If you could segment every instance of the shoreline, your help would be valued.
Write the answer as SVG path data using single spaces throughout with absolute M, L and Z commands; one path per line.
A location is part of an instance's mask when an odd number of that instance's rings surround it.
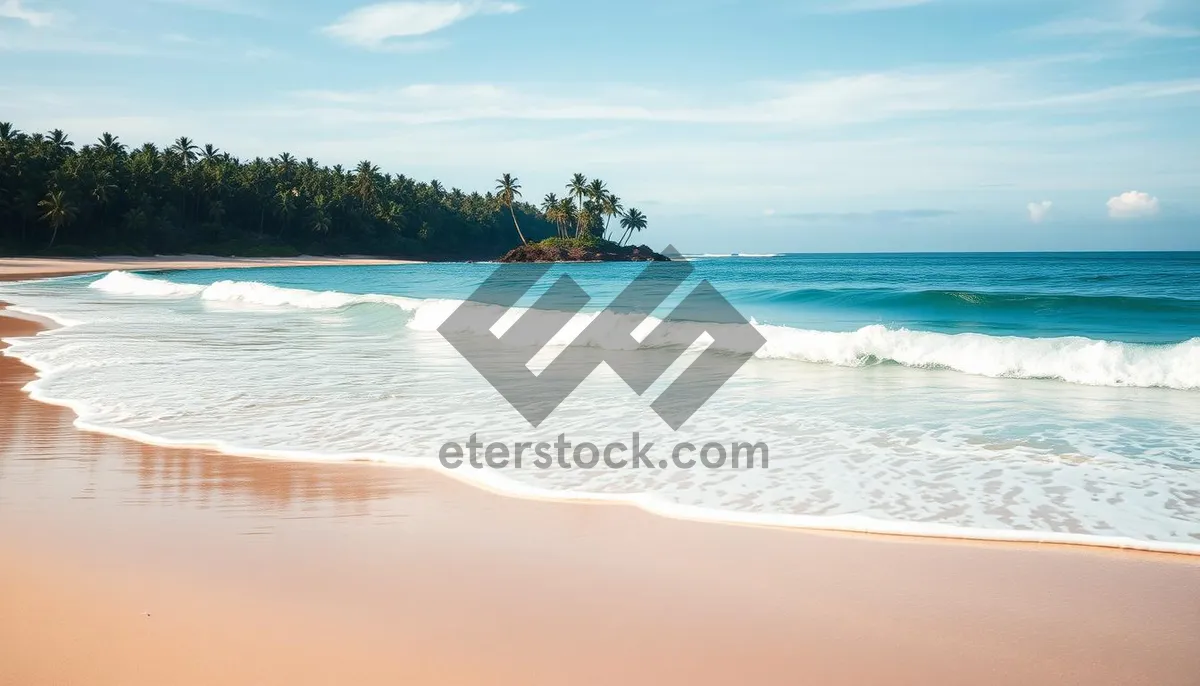
M 1103 551 L 1123 551 L 1144 554 L 1200 559 L 1200 544 L 1168 541 L 1153 541 L 1123 537 L 1073 533 L 983 529 L 861 518 L 851 515 L 834 518 L 802 515 L 779 515 L 711 510 L 705 508 L 658 504 L 631 494 L 614 494 L 550 491 L 524 485 L 489 474 L 484 469 L 476 472 L 436 470 L 419 461 L 391 461 L 367 459 L 343 460 L 324 459 L 287 451 L 245 448 L 226 445 L 219 441 L 194 443 L 162 440 L 144 433 L 89 425 L 83 418 L 83 412 L 73 402 L 37 395 L 36 389 L 26 391 L 33 401 L 66 409 L 73 413 L 79 430 L 165 449 L 200 450 L 230 457 L 316 464 L 368 463 L 391 469 L 419 469 L 435 476 L 502 497 L 545 502 L 590 506 L 611 505 L 632 508 L 649 515 L 678 521 L 735 527 L 745 527 L 827 534 L 966 544 L 1023 546 L 1033 548 L 1056 547 Z M 71 326 L 48 314 L 6 305 L 0 300 L 0 321 L 7 316 L 17 316 L 35 321 L 47 328 Z M 20 360 L 40 375 L 42 371 Z M 0 269 L 0 281 L 6 280 Z
M 860 536 L 923 542 L 938 542 L 952 544 L 1020 546 L 1035 549 L 1049 547 L 1101 551 L 1116 551 L 1147 555 L 1189 558 L 1200 561 L 1200 544 L 1071 533 L 981 529 L 932 524 L 915 527 L 914 523 L 845 516 L 835 518 L 800 515 L 777 515 L 714 510 L 678 505 L 660 505 L 631 494 L 586 493 L 543 490 L 487 474 L 485 469 L 477 472 L 436 470 L 417 460 L 396 462 L 370 459 L 332 460 L 286 451 L 244 448 L 226 445 L 218 441 L 193 443 L 162 440 L 140 432 L 106 428 L 88 424 L 79 408 L 73 402 L 36 395 L 36 389 L 24 391 L 32 401 L 66 409 L 72 413 L 78 430 L 164 449 L 198 450 L 235 458 L 327 465 L 364 463 L 390 469 L 421 470 L 443 479 L 501 497 L 552 503 L 588 506 L 602 505 L 627 507 L 654 517 L 701 524 L 770 529 L 842 536 Z M 28 310 L 0 301 L 0 324 L 7 317 L 17 317 L 36 322 L 45 329 L 72 326 L 69 322 L 57 320 L 50 314 Z M 8 345 L 0 345 L 0 356 L 14 357 L 39 376 L 43 372 L 22 359 L 4 352 Z M 249 267 L 320 266 L 293 264 L 236 264 Z M 0 258 L 0 280 L 23 280 L 27 277 L 7 278 Z M 219 267 L 173 266 L 162 269 L 199 269 Z M 51 278 L 62 274 L 42 274 L 31 278 Z M 360 264 L 352 259 L 345 266 Z M 168 264 L 187 264 L 170 260 Z M 364 264 L 377 264 L 369 259 Z
M 147 445 L 75 429 L 71 410 L 34 401 L 19 389 L 35 376 L 29 366 L 0 356 L 0 419 L 9 438 L 0 452 L 0 656 L 0 682 L 33 684 L 394 683 L 551 684 L 793 682 L 799 673 L 824 684 L 903 683 L 1188 684 L 1200 665 L 1190 639 L 1200 628 L 1200 593 L 1199 564 L 1187 556 L 1053 546 L 1010 545 L 734 526 L 662 518 L 634 508 L 530 500 L 497 495 L 426 470 L 404 470 L 372 463 L 295 463 Z M 39 323 L 0 315 L 2 337 L 33 335 Z M 72 660 L 56 648 L 70 642 Z

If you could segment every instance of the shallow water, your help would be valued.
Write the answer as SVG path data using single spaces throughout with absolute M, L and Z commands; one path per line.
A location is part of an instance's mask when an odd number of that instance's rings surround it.
M 496 267 L 487 263 L 196 271 L 148 275 L 115 274 L 0 285 L 0 298 L 70 325 L 14 344 L 11 351 L 43 372 L 31 389 L 37 398 L 73 406 L 83 426 L 148 442 L 215 447 L 240 454 L 327 460 L 368 459 L 440 468 L 436 456 L 446 441 L 552 442 L 561 433 L 574 442 L 655 442 L 650 468 L 455 469 L 454 476 L 529 495 L 621 499 L 677 516 L 830 528 L 1101 543 L 1200 553 L 1200 254 L 826 255 L 693 258 L 693 282 L 706 278 L 758 326 L 768 344 L 676 433 L 649 406 L 684 366 L 677 365 L 640 397 L 603 366 L 535 430 L 435 331 L 439 323 Z M 673 445 L 763 441 L 770 449 L 769 469 L 657 468 Z M 606 304 L 644 267 L 635 263 L 558 266 L 539 283 L 543 288 L 565 270 L 591 295 L 590 310 Z

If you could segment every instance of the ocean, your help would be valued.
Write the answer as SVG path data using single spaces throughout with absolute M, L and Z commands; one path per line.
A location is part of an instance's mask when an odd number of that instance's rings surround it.
M 664 311 L 704 278 L 757 327 L 768 343 L 676 432 L 664 424 L 649 404 L 703 348 L 703 341 L 640 397 L 604 366 L 534 429 L 437 333 L 437 327 L 498 265 L 482 263 L 212 270 L 87 276 L 0 284 L 0 300 L 59 321 L 63 327 L 13 343 L 8 352 L 40 370 L 29 389 L 34 398 L 72 407 L 82 428 L 156 444 L 209 448 L 267 459 L 368 460 L 437 471 L 517 496 L 626 502 L 663 515 L 725 522 L 916 535 L 1093 544 L 1200 554 L 1200 253 L 1079 253 L 1067 254 L 690 255 L 695 271 Z M 447 469 L 437 460 L 441 446 L 477 435 L 482 442 L 629 442 L 633 432 L 655 445 L 761 442 L 771 451 L 767 468 L 595 467 Z M 592 298 L 578 322 L 585 322 L 646 267 L 639 263 L 557 265 L 520 304 L 528 304 L 561 273 L 568 273 Z M 538 355 L 544 365 L 570 334 Z

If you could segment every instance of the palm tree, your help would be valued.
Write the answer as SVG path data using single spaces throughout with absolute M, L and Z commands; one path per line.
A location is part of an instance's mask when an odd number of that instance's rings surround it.
M 609 192 L 602 201 L 602 212 L 607 218 L 604 231 L 604 237 L 607 238 L 611 221 L 614 216 L 623 216 L 624 207 L 619 197 Z
M 314 200 L 313 206 L 314 210 L 310 226 L 312 231 L 319 234 L 324 234 L 328 233 L 331 227 L 331 222 L 328 214 L 326 210 L 328 202 L 324 195 L 318 195 Z
M 376 192 L 376 177 L 379 173 L 379 169 L 369 161 L 363 160 L 358 165 L 354 173 L 355 177 L 355 190 L 365 209 L 370 200 L 374 199 Z
M 586 194 L 588 198 L 598 205 L 601 204 L 608 193 L 605 182 L 598 178 L 591 180 L 587 187 Z
M 0 122 L 0 142 L 9 142 L 14 141 L 17 137 L 21 135 L 21 132 L 8 122 Z
M 281 227 L 276 237 L 281 237 L 288 227 L 290 218 L 296 207 L 296 199 L 299 194 L 296 188 L 280 190 L 277 196 L 277 210 L 281 217 Z
M 98 138 L 97 143 L 98 147 L 106 154 L 113 155 L 122 154 L 125 150 L 125 145 L 119 142 L 118 138 L 110 133 L 105 132 Z
M 220 149 L 210 143 L 209 143 L 204 145 L 204 146 L 200 153 L 202 158 L 205 163 L 212 163 L 217 161 L 220 157 Z
M 117 190 L 117 186 L 111 182 L 111 176 L 108 171 L 101 171 L 95 178 L 95 185 L 93 189 L 92 194 L 100 208 L 100 224 L 103 225 L 105 212 L 111 200 L 112 194 Z
M 496 180 L 497 186 L 498 198 L 501 204 L 508 207 L 518 234 L 523 245 L 528 244 L 517 221 L 513 207 L 514 200 L 521 196 L 520 190 L 521 186 L 517 183 L 519 179 L 506 172 L 501 178 Z
M 576 173 L 568 183 L 566 187 L 570 195 L 574 195 L 578 200 L 578 205 L 577 209 L 582 210 L 584 197 L 588 192 L 588 182 L 586 176 L 581 173 Z
M 597 216 L 595 205 L 590 201 L 584 203 L 583 208 L 576 213 L 577 221 L 576 237 L 586 236 L 590 235 L 593 224 Z
M 193 140 L 185 136 L 177 139 L 167 151 L 179 156 L 183 162 L 185 167 L 188 166 L 197 159 L 197 151 L 198 149 Z
M 563 237 L 563 228 L 561 220 L 561 214 L 559 206 L 559 200 L 555 193 L 547 193 L 544 197 L 541 207 L 543 214 L 547 221 L 550 221 L 556 224 L 558 235 Z
M 282 152 L 274 162 L 286 179 L 290 177 L 296 166 L 296 158 L 287 152 Z
M 626 230 L 620 242 L 623 245 L 626 239 L 632 235 L 635 230 L 639 232 L 647 227 L 647 220 L 644 214 L 636 208 L 631 208 L 622 216 L 621 225 Z
M 566 227 L 576 223 L 577 219 L 577 214 L 574 202 L 569 198 L 563 198 L 559 203 L 558 211 L 563 227 L 562 231 L 565 238 L 566 235 Z
M 76 215 L 76 208 L 67 201 L 62 190 L 49 192 L 45 198 L 38 203 L 38 207 L 45 211 L 40 220 L 47 222 L 52 227 L 53 231 L 49 247 L 53 247 L 58 232 L 61 227 L 70 223 Z
M 49 139 L 52 145 L 60 152 L 65 152 L 72 149 L 74 143 L 67 138 L 67 134 L 60 129 L 55 129 L 49 132 Z

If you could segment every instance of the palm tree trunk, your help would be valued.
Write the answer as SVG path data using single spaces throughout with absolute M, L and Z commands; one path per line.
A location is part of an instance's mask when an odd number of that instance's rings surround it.
M 59 226 L 56 223 L 53 227 L 52 235 L 50 243 L 48 247 L 52 248 L 55 242 Z
M 515 212 L 512 205 L 509 204 L 510 213 L 514 222 L 516 229 L 521 240 L 523 245 L 527 245 L 528 243 L 523 235 L 515 216 Z

